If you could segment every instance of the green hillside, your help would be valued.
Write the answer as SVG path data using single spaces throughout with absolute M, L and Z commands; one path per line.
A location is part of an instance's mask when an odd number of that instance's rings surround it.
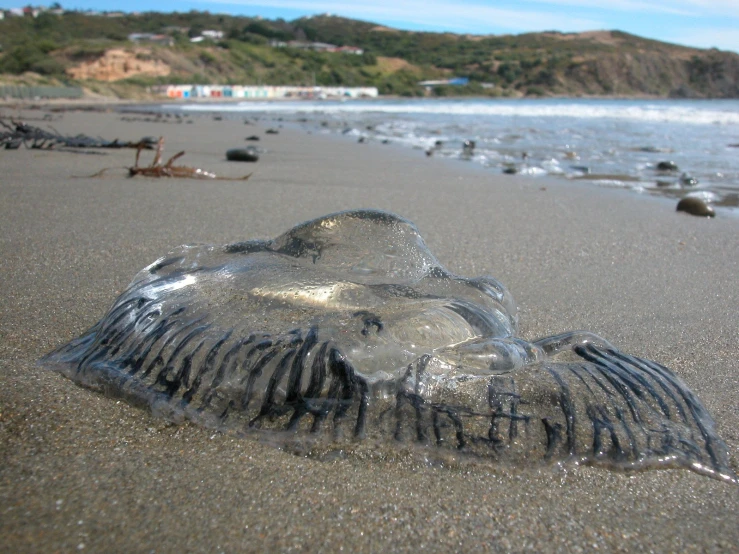
M 366 22 L 331 16 L 317 16 L 288 22 L 211 14 L 206 12 L 125 14 L 89 14 L 68 11 L 60 15 L 45 12 L 36 17 L 8 17 L 0 21 L 0 82 L 57 83 L 81 85 L 98 92 L 123 96 L 137 96 L 149 85 L 171 83 L 194 83 L 377 86 L 382 94 L 421 95 L 426 91 L 416 83 L 422 80 L 459 76 L 471 79 L 466 87 L 439 87 L 432 94 L 469 94 L 503 96 L 542 95 L 581 95 L 703 97 L 739 97 L 739 54 L 719 51 L 695 49 L 649 40 L 616 31 L 568 34 L 554 32 L 498 36 L 479 36 L 401 31 Z M 73 70 L 86 62 L 93 62 L 112 49 L 127 51 L 132 60 L 164 68 L 169 74 L 142 73 L 120 79 L 109 75 L 104 82 L 92 73 L 81 75 Z M 318 42 L 363 48 L 363 55 L 314 51 L 282 45 L 274 46 L 274 41 Z M 157 33 L 171 38 L 172 45 L 134 44 L 127 39 L 130 33 Z M 223 38 L 191 44 L 190 39 L 205 30 L 223 31 Z

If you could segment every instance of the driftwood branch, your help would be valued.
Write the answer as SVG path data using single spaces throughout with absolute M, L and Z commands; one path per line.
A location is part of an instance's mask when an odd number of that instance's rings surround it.
M 186 153 L 183 151 L 179 152 L 170 158 L 163 164 L 162 159 L 164 144 L 164 139 L 161 137 L 157 140 L 155 156 L 150 166 L 141 167 L 139 164 L 141 152 L 146 146 L 139 144 L 136 153 L 134 166 L 128 168 L 129 176 L 132 177 L 139 175 L 158 178 L 165 177 L 188 178 L 218 180 L 237 181 L 244 181 L 250 179 L 251 173 L 242 177 L 227 177 L 219 176 L 214 173 L 197 168 L 185 166 L 175 166 L 173 162 L 181 157 Z M 106 168 L 88 177 L 99 177 L 112 168 Z

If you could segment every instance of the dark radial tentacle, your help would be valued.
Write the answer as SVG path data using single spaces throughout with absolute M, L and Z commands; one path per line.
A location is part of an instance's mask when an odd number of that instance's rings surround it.
M 230 329 L 212 346 L 205 359 L 196 373 L 188 389 L 183 395 L 183 401 L 188 404 L 200 387 L 204 375 L 209 373 L 213 368 L 216 358 L 222 346 L 230 337 L 234 329 Z M 188 387 L 187 379 L 183 379 L 183 384 Z

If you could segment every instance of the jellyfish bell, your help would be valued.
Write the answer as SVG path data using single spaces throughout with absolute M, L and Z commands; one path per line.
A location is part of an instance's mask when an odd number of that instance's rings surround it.
M 414 224 L 398 216 L 375 210 L 358 210 L 328 215 L 299 225 L 271 241 L 255 240 L 221 246 L 182 246 L 141 270 L 103 318 L 84 334 L 40 360 L 78 383 L 146 407 L 157 415 L 178 421 L 186 419 L 226 431 L 277 436 L 285 432 L 327 441 L 372 439 L 390 444 L 411 443 L 524 465 L 539 460 L 577 460 L 612 468 L 686 467 L 725 480 L 734 480 L 725 445 L 715 432 L 713 420 L 690 390 L 667 367 L 623 353 L 598 336 L 580 330 L 532 341 L 517 336 L 517 314 L 512 295 L 492 277 L 466 278 L 449 273 L 430 252 Z

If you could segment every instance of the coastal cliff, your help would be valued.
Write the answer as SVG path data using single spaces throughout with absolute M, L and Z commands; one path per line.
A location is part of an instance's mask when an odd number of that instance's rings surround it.
M 312 16 L 288 22 L 210 14 L 206 12 L 127 14 L 67 12 L 60 14 L 42 13 L 36 17 L 17 17 L 0 20 L 0 83 L 59 84 L 82 86 L 95 93 L 125 97 L 140 96 L 148 86 L 171 83 L 348 86 L 376 86 L 382 94 L 410 96 L 432 95 L 539 96 L 639 96 L 685 98 L 739 98 L 739 54 L 711 49 L 697 49 L 646 39 L 618 31 L 571 33 L 546 32 L 517 35 L 469 35 L 403 31 L 334 16 Z M 448 79 L 452 77 L 468 78 L 464 86 L 419 86 L 419 81 Z

